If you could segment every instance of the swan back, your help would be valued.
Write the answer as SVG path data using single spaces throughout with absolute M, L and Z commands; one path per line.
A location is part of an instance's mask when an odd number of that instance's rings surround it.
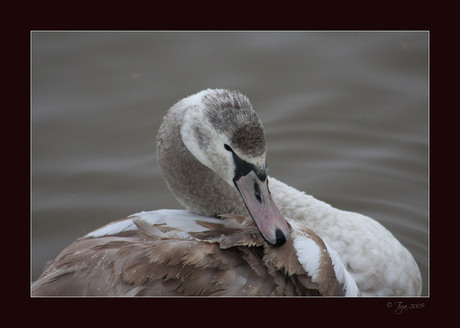
M 335 259 L 327 245 L 312 231 L 291 221 L 292 237 L 281 247 L 275 247 L 264 241 L 250 217 L 229 215 L 219 219 L 198 216 L 186 211 L 167 211 L 163 210 L 136 214 L 124 220 L 112 223 L 86 235 L 67 248 L 51 263 L 42 276 L 33 286 L 33 295 L 174 295 L 254 296 L 261 295 L 334 295 L 357 296 L 358 290 L 354 281 L 347 280 L 348 274 L 341 263 Z

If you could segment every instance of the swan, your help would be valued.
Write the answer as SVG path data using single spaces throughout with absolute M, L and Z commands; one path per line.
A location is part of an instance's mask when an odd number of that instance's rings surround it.
M 253 225 L 260 235 L 257 245 L 263 244 L 263 249 L 290 250 L 292 255 L 304 269 L 311 281 L 317 284 L 319 279 L 312 267 L 318 267 L 317 258 L 309 256 L 309 248 L 298 242 L 301 229 L 308 229 L 310 238 L 303 239 L 323 242 L 328 261 L 336 271 L 333 280 L 344 289 L 336 293 L 367 296 L 415 296 L 421 294 L 421 276 L 420 271 L 412 255 L 389 231 L 376 221 L 363 215 L 338 209 L 267 175 L 266 150 L 263 125 L 247 97 L 238 91 L 222 89 L 207 89 L 183 99 L 170 108 L 163 120 L 157 136 L 157 154 L 161 172 L 168 187 L 186 211 L 180 213 L 172 212 L 164 219 L 163 226 L 171 228 L 177 222 L 182 223 L 174 228 L 186 239 L 200 232 L 196 227 L 187 227 L 191 222 L 212 220 L 214 227 L 200 233 L 207 233 L 209 237 L 201 236 L 200 242 L 206 244 L 219 228 L 215 225 L 218 215 L 225 214 L 252 218 Z M 142 218 L 137 225 L 128 218 L 97 230 L 72 244 L 57 257 L 32 286 L 32 294 L 39 295 L 42 287 L 47 285 L 51 291 L 62 283 L 68 285 L 70 276 L 77 277 L 77 272 L 86 271 L 86 276 L 76 288 L 84 289 L 89 293 L 98 293 L 90 289 L 92 271 L 83 268 L 91 253 L 86 253 L 85 261 L 74 262 L 75 258 L 64 254 L 79 254 L 93 248 L 101 248 L 110 253 L 111 249 L 105 244 L 97 244 L 103 238 L 128 238 L 123 235 L 134 229 L 150 232 L 150 239 L 154 235 L 152 225 L 158 225 L 158 221 L 151 222 L 148 229 Z M 120 273 L 121 267 L 113 260 L 100 259 L 94 265 Z M 239 233 L 245 235 L 245 229 L 254 230 L 247 224 Z M 131 242 L 115 239 L 114 243 L 122 244 Z M 199 216 L 187 221 L 187 215 Z M 126 249 L 124 257 L 133 256 Z
M 62 251 L 33 286 L 33 295 L 98 296 L 255 296 L 284 296 L 288 295 L 327 296 L 359 296 L 358 287 L 339 259 L 338 254 L 311 230 L 291 220 L 286 219 L 290 237 L 281 248 L 272 245 L 262 237 L 251 218 L 237 215 L 224 215 L 219 218 L 203 217 L 184 210 L 158 210 L 134 214 L 125 219 L 111 223 L 84 236 Z

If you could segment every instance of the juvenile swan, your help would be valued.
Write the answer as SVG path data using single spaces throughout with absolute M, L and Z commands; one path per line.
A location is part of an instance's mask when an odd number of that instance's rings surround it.
M 207 89 L 180 101 L 172 107 L 166 116 L 158 134 L 158 154 L 161 170 L 167 184 L 180 203 L 187 209 L 195 213 L 212 217 L 222 213 L 231 213 L 243 215 L 251 214 L 257 225 L 257 216 L 260 211 L 254 207 L 259 204 L 250 194 L 250 183 L 242 193 L 236 179 L 249 172 L 265 181 L 266 169 L 265 154 L 266 150 L 263 126 L 247 97 L 236 91 Z M 375 220 L 359 214 L 336 209 L 327 204 L 270 177 L 264 185 L 263 190 L 272 197 L 281 214 L 299 222 L 313 230 L 338 252 L 342 261 L 356 282 L 362 295 L 421 295 L 421 276 L 418 266 L 410 253 L 391 233 Z M 262 235 L 267 238 L 265 231 L 261 229 Z M 268 192 L 268 180 L 270 181 L 270 192 Z M 272 235 L 275 228 L 270 225 Z M 249 199 L 244 196 L 247 191 Z
M 208 89 L 179 101 L 167 113 L 157 135 L 158 158 L 162 174 L 169 188 L 187 211 L 155 211 L 137 221 L 131 218 L 109 224 L 83 237 L 63 251 L 32 286 L 32 295 L 68 294 L 89 295 L 198 295 L 250 295 L 249 290 L 258 295 L 318 294 L 323 295 L 421 295 L 421 275 L 415 260 L 405 247 L 387 230 L 377 222 L 360 214 L 338 210 L 267 175 L 265 138 L 262 124 L 248 99 L 239 92 L 220 89 Z M 228 231 L 218 225 L 235 219 L 234 215 L 224 220 L 214 219 L 221 214 L 231 214 L 251 218 L 253 223 L 240 224 L 239 229 Z M 191 242 L 199 243 L 204 251 L 184 252 L 165 243 L 162 249 L 157 243 L 173 238 L 176 244 L 191 246 Z M 197 269 L 213 269 L 196 282 L 199 287 L 185 284 Z M 265 281 L 271 285 L 266 288 L 252 289 Z M 299 239 L 300 231 L 309 231 L 308 238 Z M 278 263 L 269 268 L 267 257 Z M 295 267 L 305 271 L 293 270 L 289 261 L 295 261 Z M 323 263 L 334 270 L 323 269 L 318 263 Z M 246 240 L 232 245 L 228 240 Z M 213 286 L 221 286 L 211 292 L 206 291 Z M 237 263 L 244 270 L 236 272 Z M 253 236 L 250 242 L 245 238 L 248 234 Z M 207 258 L 206 263 L 199 261 L 201 257 Z M 286 252 L 284 256 L 269 255 Z M 214 249 L 206 249 L 212 244 Z M 262 272 L 272 272 L 268 276 Z

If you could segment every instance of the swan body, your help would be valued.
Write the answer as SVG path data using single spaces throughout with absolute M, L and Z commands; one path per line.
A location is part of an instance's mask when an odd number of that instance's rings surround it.
M 152 220 L 144 213 L 141 221 L 124 220 L 110 224 L 87 235 L 64 250 L 32 287 L 32 294 L 51 293 L 83 271 L 87 278 L 73 290 L 85 290 L 87 294 L 99 294 L 104 286 L 98 285 L 93 277 L 100 273 L 86 266 L 94 249 L 106 250 L 111 258 L 100 263 L 108 272 L 109 278 L 118 282 L 108 293 L 120 295 L 154 293 L 142 284 L 149 279 L 148 263 L 158 263 L 150 244 L 131 254 L 130 249 L 146 240 L 156 241 L 171 237 L 169 230 L 174 231 L 175 245 L 181 240 L 187 244 L 191 236 L 204 247 L 213 247 L 215 252 L 230 240 L 251 234 L 254 246 L 276 255 L 285 250 L 284 256 L 272 256 L 288 262 L 280 262 L 266 272 L 284 272 L 284 277 L 303 276 L 305 284 L 297 289 L 298 294 L 351 295 L 376 296 L 380 295 L 415 296 L 421 294 L 421 275 L 415 260 L 406 248 L 386 229 L 376 221 L 360 214 L 339 210 L 267 175 L 266 148 L 262 123 L 248 99 L 239 92 L 221 89 L 208 89 L 178 101 L 167 113 L 157 135 L 157 151 L 160 168 L 167 185 L 177 199 L 186 210 L 181 212 L 155 211 L 157 219 Z M 269 295 L 290 294 L 280 286 L 279 276 L 268 275 L 274 284 L 270 289 L 258 289 L 260 294 Z M 120 274 L 130 260 L 143 268 L 143 275 L 137 271 L 128 281 L 119 277 L 131 277 L 128 273 Z M 247 281 L 255 269 L 246 261 L 245 275 L 241 272 L 234 275 L 236 282 Z M 170 248 L 170 253 L 163 253 L 163 262 L 180 263 L 172 255 L 187 256 Z M 242 296 L 241 286 L 228 284 L 220 294 L 231 293 Z M 245 255 L 255 251 L 250 245 L 232 244 L 227 250 L 240 248 Z M 321 272 L 331 272 L 331 289 L 320 283 Z M 312 270 L 318 267 L 318 255 L 324 253 L 328 269 Z M 193 288 L 166 289 L 172 294 L 192 294 Z M 293 261 L 304 270 L 293 270 L 289 263 Z M 202 294 L 218 294 L 206 291 L 203 282 L 199 288 Z M 227 231 L 229 227 L 239 226 L 240 231 Z M 224 213 L 230 214 L 223 220 L 215 218 Z M 217 231 L 223 232 L 221 239 L 213 237 Z M 258 252 L 258 263 L 267 263 Z M 166 265 L 163 277 L 171 277 Z M 167 294 L 165 287 L 156 285 L 162 293 Z M 253 224 L 248 223 L 248 217 L 252 218 Z M 184 273 L 174 271 L 174 276 Z M 76 254 L 87 254 L 80 258 Z
M 362 296 L 420 296 L 422 284 L 420 271 L 412 255 L 389 231 L 376 221 L 362 214 L 337 209 L 273 178 L 270 178 L 270 184 L 273 196 L 282 213 L 313 230 L 338 253 L 342 262 L 358 285 Z
M 356 284 L 341 262 L 337 254 L 331 249 L 311 230 L 288 219 L 291 238 L 281 247 L 275 247 L 264 240 L 250 217 L 230 215 L 221 219 L 199 216 L 184 210 L 160 210 L 134 214 L 126 219 L 111 223 L 86 235 L 62 251 L 33 286 L 34 295 L 61 295 L 84 296 L 91 295 L 116 296 L 261 296 L 314 295 L 357 296 L 359 292 Z

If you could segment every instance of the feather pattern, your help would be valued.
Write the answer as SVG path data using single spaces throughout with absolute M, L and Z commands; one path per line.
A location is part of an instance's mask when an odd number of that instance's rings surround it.
M 173 295 L 205 296 L 310 295 L 346 295 L 345 285 L 339 282 L 335 274 L 332 261 L 326 252 L 321 259 L 298 256 L 298 248 L 307 242 L 312 242 L 318 250 L 324 246 L 320 238 L 309 229 L 291 221 L 291 239 L 282 247 L 275 247 L 264 241 L 251 218 L 234 215 L 226 215 L 219 219 L 210 220 L 207 218 L 195 216 L 195 227 L 204 228 L 183 230 L 166 226 L 162 223 L 151 223 L 156 211 L 130 217 L 124 220 L 124 225 L 119 225 L 120 231 L 111 230 L 111 234 L 100 235 L 93 237 L 91 233 L 81 238 L 61 252 L 32 287 L 33 295 L 69 295 L 78 296 L 93 295 L 150 296 Z M 322 262 L 311 264 L 319 268 L 314 276 L 304 269 L 310 265 L 304 261 L 318 261 Z M 134 228 L 127 237 L 125 227 L 132 224 Z M 182 211 L 185 216 L 190 215 L 186 211 Z M 124 232 L 123 238 L 117 235 Z

